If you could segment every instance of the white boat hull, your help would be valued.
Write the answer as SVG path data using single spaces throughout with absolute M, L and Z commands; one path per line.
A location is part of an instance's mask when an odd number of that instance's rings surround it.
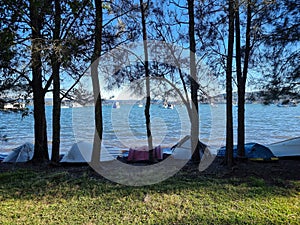
M 298 138 L 289 139 L 284 141 L 274 143 L 267 146 L 272 152 L 276 157 L 285 157 L 300 156 L 300 137 L 296 137 Z

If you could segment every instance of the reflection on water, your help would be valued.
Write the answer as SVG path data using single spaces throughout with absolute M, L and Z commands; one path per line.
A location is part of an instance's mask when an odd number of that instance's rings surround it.
M 300 120 L 300 114 L 299 107 L 285 108 L 272 106 L 265 106 L 257 104 L 246 105 L 246 142 L 255 142 L 266 144 L 298 136 L 300 136 L 299 126 Z M 144 114 L 144 108 L 133 105 L 123 105 L 118 109 L 114 109 L 108 105 L 103 105 L 104 130 L 103 143 L 112 153 L 118 154 L 121 149 L 127 149 L 131 147 L 145 145 L 147 144 Z M 177 106 L 172 110 L 163 108 L 156 105 L 151 105 L 151 125 L 154 145 L 158 145 L 167 146 L 172 145 L 190 132 L 190 125 L 188 116 L 185 107 Z M 85 107 L 81 108 L 63 108 L 61 121 L 61 147 L 62 151 L 67 151 L 77 141 L 86 141 L 91 142 L 94 134 L 94 118 L 93 107 Z M 8 151 L 26 142 L 33 143 L 33 116 L 31 115 L 22 119 L 21 114 L 15 113 L 9 113 L 0 111 L 0 137 L 6 136 L 6 138 L 0 139 L 0 152 Z M 225 144 L 225 120 L 226 114 L 225 109 L 225 105 L 218 105 L 218 107 L 210 107 L 210 105 L 200 105 L 200 137 L 203 142 L 207 143 L 214 148 Z M 52 133 L 51 125 L 52 121 L 51 115 L 52 111 L 52 107 L 45 108 L 47 113 L 48 133 L 49 144 L 51 145 Z M 236 138 L 237 120 L 237 109 L 235 106 L 234 111 L 234 122 L 235 136 Z

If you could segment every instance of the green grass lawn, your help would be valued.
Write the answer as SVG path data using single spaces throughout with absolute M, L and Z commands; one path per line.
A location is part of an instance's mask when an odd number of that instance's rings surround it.
M 130 187 L 112 183 L 103 179 L 91 175 L 89 170 L 81 176 L 75 176 L 66 171 L 38 172 L 34 170 L 28 170 L 23 168 L 8 172 L 0 173 L 0 224 L 140 224 L 300 224 L 300 181 L 278 181 L 276 185 L 267 184 L 264 180 L 252 177 L 243 180 L 236 178 L 225 179 L 200 176 L 191 176 L 181 173 L 161 183 L 143 187 Z

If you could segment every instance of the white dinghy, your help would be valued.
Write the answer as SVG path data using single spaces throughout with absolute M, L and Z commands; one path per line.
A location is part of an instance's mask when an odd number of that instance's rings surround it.
M 267 146 L 272 152 L 276 157 L 287 157 L 300 156 L 300 137 L 295 137 L 297 138 L 294 138 L 278 142 L 271 144 Z
M 3 160 L 4 163 L 13 163 L 26 162 L 32 159 L 34 151 L 34 148 L 32 144 L 30 143 L 26 143 L 12 150 Z
M 63 157 L 60 162 L 63 163 L 90 163 L 91 161 L 92 156 L 93 146 L 91 143 L 85 142 L 82 141 L 82 142 L 75 143 L 71 148 Z M 102 146 L 101 152 L 100 161 L 110 161 L 116 159 L 103 147 Z

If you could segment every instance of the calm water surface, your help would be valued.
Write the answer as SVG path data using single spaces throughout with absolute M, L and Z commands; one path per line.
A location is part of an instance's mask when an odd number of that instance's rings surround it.
M 246 105 L 246 142 L 257 142 L 263 144 L 267 144 L 298 136 L 300 136 L 300 107 L 282 108 L 274 105 L 268 106 L 257 104 Z M 117 155 L 121 150 L 136 146 L 146 145 L 146 128 L 144 122 L 144 108 L 141 108 L 136 105 L 123 105 L 118 109 L 114 109 L 109 105 L 103 105 L 104 131 L 103 144 L 113 154 Z M 169 109 L 164 109 L 157 105 L 151 105 L 151 114 L 153 141 L 155 145 L 169 146 L 174 144 L 184 136 L 189 134 L 190 126 L 188 116 L 184 107 L 180 106 L 176 106 L 173 110 Z M 69 150 L 73 143 L 77 141 L 83 141 L 92 142 L 94 131 L 94 124 L 93 107 L 83 107 L 81 108 L 63 108 L 61 121 L 61 146 L 62 152 Z M 34 143 L 33 125 L 33 115 L 22 118 L 20 113 L 11 113 L 0 111 L 0 137 L 7 135 L 7 141 L 0 140 L 0 152 L 6 152 L 26 142 Z M 209 105 L 200 105 L 200 136 L 201 140 L 211 146 L 213 150 L 225 144 L 225 105 L 217 105 L 217 107 L 212 107 Z M 51 116 L 52 110 L 51 105 L 46 107 L 48 130 L 48 134 L 49 146 L 51 146 L 52 132 L 51 126 L 52 120 Z M 237 125 L 237 108 L 233 107 L 235 132 Z

